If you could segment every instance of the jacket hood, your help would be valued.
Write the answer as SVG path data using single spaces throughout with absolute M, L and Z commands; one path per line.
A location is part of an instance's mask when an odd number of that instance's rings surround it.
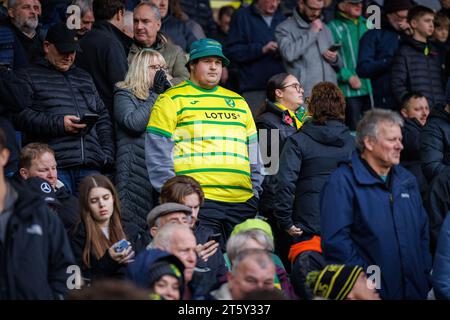
M 163 261 L 164 260 L 174 264 L 181 272 L 182 285 L 180 287 L 181 292 L 184 286 L 184 266 L 182 262 L 175 256 L 167 252 L 163 251 L 159 249 L 147 249 L 139 253 L 135 259 L 135 261 L 128 266 L 126 272 L 126 277 L 137 285 L 143 288 L 148 288 L 150 276 L 148 271 L 152 265 L 159 261 Z M 182 291 L 180 296 L 184 293 Z
M 305 123 L 300 130 L 305 134 L 315 141 L 321 144 L 334 146 L 339 147 L 344 146 L 350 135 L 350 131 L 342 122 L 335 120 L 331 120 L 322 125 L 316 124 L 311 121 Z
M 430 118 L 437 118 L 441 119 L 446 122 L 450 123 L 450 113 L 446 112 L 445 109 L 446 105 L 444 104 L 439 104 L 432 108 L 428 118 L 428 122 Z

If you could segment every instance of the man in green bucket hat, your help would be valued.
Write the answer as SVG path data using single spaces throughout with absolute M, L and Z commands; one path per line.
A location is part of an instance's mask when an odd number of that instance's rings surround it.
M 222 249 L 234 226 L 256 215 L 258 201 L 262 179 L 256 127 L 250 110 L 245 100 L 238 94 L 218 85 L 222 74 L 222 68 L 228 65 L 230 61 L 223 55 L 221 43 L 205 37 L 192 43 L 187 66 L 190 73 L 190 79 L 169 89 L 159 96 L 153 107 L 147 128 L 146 143 L 146 162 L 150 180 L 157 192 L 167 180 L 175 175 L 189 175 L 199 182 L 205 194 L 205 202 L 200 211 L 200 223 L 214 232 L 222 235 L 219 242 Z

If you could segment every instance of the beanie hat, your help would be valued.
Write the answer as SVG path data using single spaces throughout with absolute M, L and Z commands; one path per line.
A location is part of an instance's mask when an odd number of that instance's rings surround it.
M 315 271 L 308 273 L 306 281 L 306 286 L 312 290 L 314 295 L 331 300 L 344 300 L 353 288 L 359 275 L 363 271 L 362 267 L 358 266 L 332 265 L 328 265 L 321 271 Z
M 180 283 L 180 287 L 184 286 L 183 285 L 183 279 L 181 270 L 173 263 L 166 260 L 162 260 L 155 263 L 149 268 L 148 272 L 148 276 L 149 286 L 152 287 L 159 279 L 165 275 L 171 276 L 177 279 Z
M 263 231 L 270 237 L 273 242 L 274 238 L 271 227 L 268 223 L 261 219 L 255 219 L 257 218 L 253 219 L 248 219 L 241 223 L 235 226 L 230 236 L 232 236 L 239 232 L 241 232 L 254 229 L 258 229 Z
M 189 58 L 188 63 L 192 61 L 203 57 L 207 57 L 216 56 L 222 59 L 223 66 L 228 66 L 230 62 L 224 55 L 222 51 L 222 45 L 217 41 L 213 39 L 208 38 L 204 38 L 193 42 L 190 47 Z
M 383 8 L 385 13 L 390 13 L 403 10 L 408 10 L 413 7 L 413 5 L 410 0 L 385 0 L 384 3 Z

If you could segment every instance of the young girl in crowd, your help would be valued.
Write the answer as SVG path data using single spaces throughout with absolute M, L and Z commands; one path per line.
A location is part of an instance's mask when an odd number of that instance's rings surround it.
M 111 182 L 107 177 L 100 175 L 91 175 L 82 180 L 79 187 L 80 215 L 81 221 L 71 236 L 71 242 L 73 251 L 78 264 L 81 268 L 86 281 L 90 281 L 96 278 L 123 278 L 124 266 L 131 262 L 136 252 L 145 247 L 147 239 L 141 235 L 133 225 L 127 226 L 122 225 L 119 201 L 116 190 Z

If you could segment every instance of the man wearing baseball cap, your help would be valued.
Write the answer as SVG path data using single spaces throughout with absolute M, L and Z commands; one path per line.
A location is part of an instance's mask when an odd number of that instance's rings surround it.
M 91 77 L 87 72 L 74 65 L 79 40 L 75 30 L 68 29 L 65 23 L 60 23 L 49 28 L 43 46 L 45 57 L 32 66 L 17 71 L 17 76 L 22 85 L 25 108 L 18 116 L 16 123 L 16 129 L 24 132 L 26 142 L 33 142 L 37 141 L 48 144 L 54 152 L 58 167 L 58 178 L 71 193 L 76 195 L 79 181 L 87 175 L 97 173 L 106 167 L 112 166 L 114 157 L 113 129 L 109 115 L 98 93 Z M 83 123 L 82 119 L 85 114 L 98 114 L 98 120 L 94 123 Z
M 168 90 L 160 95 L 153 108 L 147 128 L 146 145 L 146 161 L 150 179 L 155 189 L 159 191 L 165 182 L 175 175 L 189 175 L 199 182 L 205 194 L 205 202 L 200 212 L 200 224 L 211 229 L 214 233 L 221 233 L 223 238 L 220 242 L 223 249 L 226 240 L 235 225 L 255 216 L 262 178 L 260 171 L 260 165 L 257 159 L 257 132 L 251 112 L 245 100 L 239 95 L 218 85 L 221 77 L 222 67 L 228 65 L 229 61 L 223 54 L 221 44 L 214 39 L 204 38 L 192 43 L 187 66 L 190 72 L 190 79 Z

